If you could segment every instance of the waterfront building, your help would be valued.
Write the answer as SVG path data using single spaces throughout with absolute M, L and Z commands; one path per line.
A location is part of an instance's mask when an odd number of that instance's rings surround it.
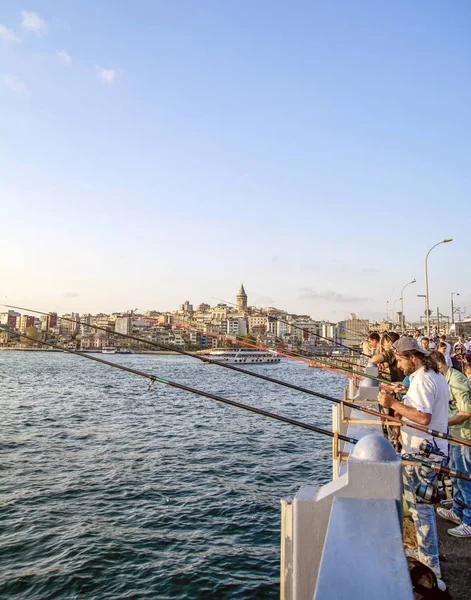
M 114 320 L 110 318 L 110 316 L 106 314 L 102 313 L 101 313 L 93 317 L 91 321 L 92 325 L 94 325 L 108 329 L 114 331 Z
M 83 335 L 89 334 L 93 333 L 92 328 L 88 326 L 91 325 L 93 319 L 92 315 L 88 313 L 89 314 L 82 314 L 79 320 L 83 323 L 80 326 L 80 333 Z
M 132 331 L 135 333 L 144 332 L 149 330 L 154 324 L 154 321 L 142 318 L 137 319 L 136 318 L 132 319 Z
M 266 333 L 268 329 L 269 325 L 269 317 L 262 315 L 256 316 L 247 316 L 248 330 L 250 333 L 255 332 L 262 333 Z
M 25 333 L 27 328 L 36 326 L 35 325 L 35 317 L 33 316 L 27 315 L 23 315 L 16 319 L 16 328 L 19 332 L 24 334 Z
M 76 332 L 79 332 L 81 327 L 80 324 L 80 315 L 77 313 L 73 313 L 69 314 L 61 315 L 59 326 L 59 331 L 61 335 L 69 335 Z
M 81 350 L 101 350 L 102 347 L 106 347 L 111 345 L 109 338 L 106 334 L 102 333 L 98 333 L 94 334 L 88 335 L 83 335 L 81 341 Z
M 189 339 L 190 343 L 195 344 L 200 344 L 201 340 L 201 332 L 191 331 L 189 333 Z
M 133 325 L 133 321 L 131 317 L 125 316 L 127 317 L 117 317 L 115 323 L 115 331 L 116 333 L 128 335 L 132 333 Z
M 288 330 L 291 338 L 297 340 L 301 341 L 306 340 L 315 336 L 320 333 L 321 327 L 320 323 L 311 319 L 310 317 L 306 316 L 299 316 L 292 319 L 290 326 Z
M 21 318 L 21 314 L 17 312 L 12 310 L 8 310 L 7 312 L 0 313 L 0 325 L 6 325 L 12 329 L 16 329 L 17 325 L 17 319 Z
M 289 326 L 287 320 L 287 316 L 285 313 L 284 317 L 281 317 L 282 321 L 278 320 L 274 323 L 276 323 L 276 337 L 280 339 L 285 339 L 288 335 L 288 328 Z
M 226 330 L 228 335 L 241 336 L 245 336 L 247 333 L 247 320 L 242 317 L 232 317 L 227 319 L 226 324 Z

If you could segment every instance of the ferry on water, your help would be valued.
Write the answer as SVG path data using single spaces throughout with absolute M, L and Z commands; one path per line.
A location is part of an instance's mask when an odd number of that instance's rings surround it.
M 117 348 L 113 347 L 102 347 L 101 352 L 101 353 L 106 354 L 116 354 L 117 352 Z
M 233 364 L 236 363 L 243 364 L 279 363 L 281 359 L 276 352 L 268 350 L 242 349 L 213 349 L 208 356 L 208 360 Z

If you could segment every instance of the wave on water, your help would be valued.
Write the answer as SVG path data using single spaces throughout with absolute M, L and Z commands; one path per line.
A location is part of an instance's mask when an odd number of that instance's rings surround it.
M 169 599 L 278 598 L 279 592 L 280 498 L 294 494 L 303 483 L 325 483 L 331 476 L 331 439 L 158 384 L 149 389 L 146 380 L 72 356 L 59 353 L 1 352 L 2 391 L 0 399 L 1 441 L 0 536 L 0 597 L 22 600 L 26 598 L 90 599 L 135 598 Z M 330 406 L 327 402 L 224 369 L 206 368 L 190 358 L 176 356 L 126 355 L 113 357 L 113 361 L 330 429 Z M 269 375 L 339 397 L 345 380 L 337 375 L 312 369 L 294 361 L 283 360 L 280 364 L 257 367 Z

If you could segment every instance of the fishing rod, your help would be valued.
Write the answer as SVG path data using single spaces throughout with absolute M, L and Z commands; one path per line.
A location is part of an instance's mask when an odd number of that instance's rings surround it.
M 220 333 L 204 331 L 193 325 L 189 325 L 178 320 L 176 323 L 168 324 L 167 325 L 176 329 L 181 328 L 186 329 L 214 337 L 253 348 L 263 350 L 276 351 L 277 355 L 307 363 L 310 367 L 313 362 L 313 358 L 318 359 L 318 355 L 311 353 L 304 354 L 299 351 L 294 351 L 292 350 L 288 353 L 284 352 L 284 348 L 280 350 L 280 346 L 276 344 L 272 347 L 265 345 L 254 344 L 246 341 L 234 336 L 230 336 Z M 344 373 L 334 369 L 330 362 L 320 360 L 320 363 L 324 365 L 333 371 L 344 375 Z M 358 372 L 357 374 L 367 378 L 373 378 L 373 376 Z M 392 383 L 386 380 L 380 380 L 387 384 Z M 158 320 L 154 318 L 146 318 L 149 320 Z M 346 363 L 351 365 L 358 366 L 353 363 Z
M 281 323 L 287 324 L 289 326 L 293 328 L 304 332 L 305 328 L 296 325 L 288 321 L 279 318 L 273 315 L 268 315 L 260 311 L 259 314 L 255 315 L 251 314 L 252 309 L 247 309 L 251 316 L 262 316 L 272 320 L 275 320 Z M 316 333 L 314 336 L 324 340 L 332 342 L 336 345 L 357 353 L 369 358 L 369 356 L 360 350 L 343 344 L 337 341 L 332 338 L 326 337 Z M 237 304 L 216 297 L 212 297 L 213 299 L 218 300 L 226 304 L 229 304 L 237 307 Z M 356 335 L 359 332 L 350 332 Z
M 362 372 L 340 366 L 337 368 L 327 361 L 324 361 L 316 355 L 303 355 L 298 352 L 298 355 L 288 354 L 278 349 L 278 346 L 275 346 L 276 352 L 281 356 L 303 362 L 309 365 L 316 364 L 320 367 L 335 373 L 345 376 L 345 373 L 349 373 L 351 377 L 356 377 L 370 379 L 379 382 L 384 389 L 392 390 L 393 386 L 391 381 Z M 168 325 L 171 327 L 189 329 L 207 335 L 220 338 L 257 349 L 266 350 L 270 350 L 270 347 L 255 344 L 241 340 L 236 337 L 206 331 L 190 326 L 180 322 Z M 156 319 L 149 318 L 151 321 Z M 151 344 L 153 342 L 144 342 Z M 71 319 L 66 320 L 77 321 Z
M 211 360 L 203 356 L 190 353 L 179 348 L 152 342 L 153 345 L 167 349 L 169 348 L 178 353 L 195 358 L 203 362 L 217 365 L 227 369 L 269 382 L 278 385 L 338 404 L 343 404 L 364 413 L 375 416 L 385 421 L 395 422 L 400 426 L 405 426 L 402 420 L 356 404 L 346 401 L 342 401 L 328 395 L 300 386 L 264 375 L 260 373 L 253 372 L 231 364 Z M 459 444 L 471 447 L 471 442 L 434 430 L 425 427 L 421 425 L 408 422 L 406 426 L 428 434 L 437 437 L 458 443 Z M 117 334 L 126 337 L 133 337 L 126 334 Z M 109 332 L 107 328 L 97 327 Z M 47 345 L 47 342 L 40 342 Z
M 157 342 L 146 340 L 134 335 L 117 332 L 104 327 L 93 324 L 85 323 L 85 322 L 67 317 L 61 317 L 57 316 L 58 319 L 67 321 L 82 325 L 89 328 L 102 331 L 152 346 L 169 351 L 176 352 L 211 363 L 216 362 L 202 357 L 194 353 L 182 350 L 176 346 L 171 346 Z M 328 363 L 315 359 L 320 364 L 324 364 L 331 371 L 345 376 L 344 371 L 354 376 L 371 379 L 379 382 L 386 389 L 392 389 L 393 387 L 389 381 L 361 372 L 343 368 L 341 370 L 330 367 Z M 0 304 L 3 306 L 14 309 L 47 316 L 51 313 L 44 312 L 22 307 L 12 305 Z M 288 354 L 281 352 L 276 352 L 282 356 L 307 363 L 315 362 L 306 358 L 294 357 Z M 268 348 L 245 342 L 248 346 L 259 349 L 266 349 Z M 232 341 L 241 342 L 236 338 L 227 338 Z
M 264 309 L 259 309 L 258 314 L 253 315 L 253 309 L 247 309 L 250 316 L 262 316 L 271 320 L 275 320 L 281 323 L 283 323 L 293 328 L 304 332 L 305 328 L 294 324 L 289 321 L 284 320 L 276 316 L 267 314 L 262 310 Z M 365 354 L 360 350 L 346 345 L 332 338 L 327 337 L 321 335 L 317 333 L 312 333 L 313 336 L 333 343 L 338 346 L 342 347 L 350 351 L 358 353 L 363 356 L 370 357 L 366 354 Z M 232 302 L 220 299 L 221 298 L 211 297 L 214 299 L 237 307 L 237 304 Z M 345 326 L 342 326 L 344 331 L 352 333 L 354 335 L 358 335 L 358 333 L 351 330 Z
M 55 344 L 48 342 L 40 341 L 29 335 L 11 331 L 7 328 L 0 326 L 0 330 L 16 336 L 27 339 L 56 350 L 71 354 L 133 374 L 146 378 L 152 383 L 156 382 L 214 400 L 289 424 L 334 438 L 336 435 L 332 431 L 312 425 L 275 413 L 249 405 L 214 394 L 194 388 L 166 379 L 120 364 L 112 362 Z M 338 438 L 349 443 L 356 444 L 358 440 L 349 436 L 338 434 Z
M 281 415 L 242 403 L 214 394 L 194 388 L 169 380 L 152 375 L 136 369 L 112 362 L 54 344 L 37 340 L 31 336 L 17 332 L 13 332 L 9 329 L 4 327 L 0 327 L 1 330 L 18 337 L 22 337 L 43 345 L 71 354 L 75 355 L 149 379 L 152 383 L 156 382 L 201 396 L 260 415 L 264 416 L 333 438 L 337 437 L 341 440 L 355 445 L 360 440 L 340 434 Z M 411 458 L 415 461 L 433 470 L 438 473 L 446 474 L 453 477 L 466 480 L 471 481 L 471 475 L 457 471 L 419 459 Z M 321 397 L 325 397 L 331 399 L 327 395 L 310 392 Z M 233 369 L 246 373 L 251 373 L 235 367 Z M 296 388 L 291 383 L 286 386 Z M 261 379 L 266 377 L 258 375 Z M 355 404 L 353 408 L 358 408 Z

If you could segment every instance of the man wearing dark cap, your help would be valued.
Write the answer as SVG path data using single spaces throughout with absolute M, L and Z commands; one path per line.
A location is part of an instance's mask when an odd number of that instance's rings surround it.
M 381 405 L 394 410 L 396 415 L 401 417 L 404 423 L 411 422 L 426 426 L 431 429 L 446 433 L 448 426 L 448 414 L 449 392 L 445 378 L 439 373 L 435 362 L 428 356 L 428 352 L 419 346 L 415 339 L 407 337 L 398 339 L 393 346 L 399 368 L 410 377 L 410 386 L 402 402 L 397 401 L 391 394 L 380 392 L 377 399 Z M 438 537 L 434 507 L 417 494 L 419 484 L 437 486 L 437 473 L 428 467 L 405 465 L 403 472 L 404 492 L 415 526 L 418 544 L 418 559 L 432 569 L 437 577 L 440 589 L 447 589 L 441 578 L 438 547 Z M 446 441 L 409 428 L 405 425 L 401 430 L 403 454 L 416 454 L 419 458 L 442 464 L 448 453 L 448 445 Z M 436 450 L 443 455 L 432 454 L 426 458 L 421 452 L 420 445 L 426 440 L 436 446 Z

